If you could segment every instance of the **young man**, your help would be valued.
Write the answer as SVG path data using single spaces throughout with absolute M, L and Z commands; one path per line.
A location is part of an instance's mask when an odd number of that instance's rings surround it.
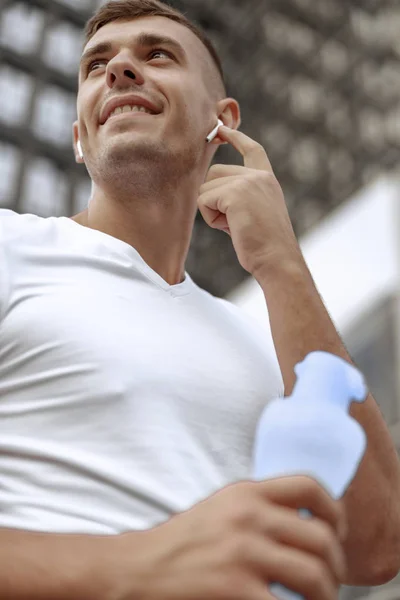
M 340 582 L 368 585 L 382 583 L 395 575 L 400 565 L 399 472 L 397 455 L 373 397 L 353 413 L 367 431 L 369 446 L 364 462 L 343 503 L 334 502 L 311 478 L 291 477 L 256 483 L 250 481 L 253 437 L 258 418 L 267 401 L 292 389 L 295 364 L 313 349 L 327 350 L 350 360 L 318 295 L 295 238 L 280 187 L 263 148 L 239 131 L 240 110 L 236 100 L 226 97 L 219 61 L 208 40 L 182 15 L 156 0 L 121 0 L 103 6 L 89 24 L 79 77 L 78 120 L 74 125 L 74 144 L 77 160 L 85 163 L 95 187 L 87 210 L 72 218 L 41 218 L 1 210 L 0 223 L 0 394 L 0 476 L 0 598 L 18 600 L 137 600 L 269 599 L 268 583 L 277 581 L 311 600 L 334 600 Z M 259 331 L 237 308 L 200 290 L 184 270 L 197 208 L 210 226 L 228 232 L 242 266 L 257 279 L 265 293 L 273 333 Z M 209 166 L 220 143 L 231 143 L 243 156 L 244 166 Z M 213 142 L 205 143 L 220 118 L 224 125 Z M 300 519 L 297 509 L 307 507 L 314 518 Z

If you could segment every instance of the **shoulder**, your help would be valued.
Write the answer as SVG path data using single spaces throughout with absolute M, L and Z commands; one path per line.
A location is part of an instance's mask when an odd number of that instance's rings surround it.
M 14 237 L 17 237 L 33 227 L 37 226 L 42 222 L 46 220 L 34 214 L 21 214 L 9 209 L 0 209 L 0 232 L 1 240 L 3 243 Z
M 0 218 L 1 222 L 11 224 L 9 223 L 24 222 L 37 222 L 43 220 L 43 218 L 33 214 L 27 213 L 19 213 L 13 210 L 5 208 L 0 208 Z
M 14 211 L 9 209 L 0 209 L 0 318 L 4 317 L 8 304 L 12 286 L 12 277 L 15 272 L 16 264 L 15 258 L 16 250 L 21 244 L 21 240 L 25 240 L 30 227 L 29 222 L 31 217 L 35 220 L 38 218 L 33 215 L 21 215 Z
M 19 219 L 20 215 L 14 211 L 9 209 L 1 208 L 0 211 L 0 225 L 2 229 L 5 229 L 16 224 L 16 223 Z
M 39 243 L 43 245 L 47 242 L 51 242 L 58 229 L 57 223 L 59 219 L 52 217 L 41 217 L 37 215 L 28 213 L 18 213 L 9 209 L 0 209 L 0 243 L 4 250 L 16 243 L 24 241 L 24 246 L 30 243 L 36 244 Z

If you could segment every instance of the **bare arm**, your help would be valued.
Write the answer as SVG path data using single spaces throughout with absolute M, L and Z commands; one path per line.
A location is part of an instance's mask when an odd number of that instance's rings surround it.
M 282 189 L 273 172 L 273 168 L 263 147 L 242 132 L 223 126 L 218 131 L 219 141 L 228 142 L 242 155 L 244 166 L 224 165 L 213 165 L 207 175 L 206 182 L 200 187 L 198 206 L 208 226 L 227 232 L 230 236 L 240 264 L 257 280 L 263 290 L 268 308 L 272 333 L 284 381 L 286 394 L 290 394 L 295 380 L 294 366 L 312 351 L 321 350 L 333 353 L 352 362 L 317 291 L 295 236 Z M 399 460 L 387 427 L 373 398 L 370 394 L 366 402 L 353 410 L 353 415 L 365 429 L 368 440 L 368 449 L 360 469 L 344 499 L 349 525 L 348 539 L 345 545 L 349 573 L 344 582 L 357 585 L 379 585 L 394 577 L 400 568 L 400 473 Z M 234 127 L 238 126 L 239 118 L 232 118 L 232 112 L 227 122 Z
M 122 536 L 102 536 L 37 533 L 10 529 L 0 529 L 0 596 L 2 600 L 117 600 L 119 596 L 117 588 L 122 563 L 118 545 Z
M 367 432 L 368 448 L 359 470 L 344 498 L 349 524 L 348 538 L 345 545 L 348 565 L 348 575 L 346 583 L 350 585 L 379 585 L 388 581 L 396 575 L 400 566 L 400 471 L 398 457 L 388 429 L 373 397 L 370 393 L 365 403 L 352 408 L 352 413 Z M 284 380 L 286 394 L 290 394 L 295 381 L 294 366 L 310 352 L 316 350 L 325 350 L 352 362 L 332 322 L 315 286 L 303 257 L 299 254 L 293 259 L 283 254 L 272 261 L 257 278 L 265 294 L 269 312 L 272 332 Z
M 339 539 L 345 525 L 345 515 L 340 502 L 336 502 L 313 480 L 303 477 L 288 477 L 264 482 L 240 482 L 227 486 L 188 510 L 151 529 L 111 536 L 63 535 L 0 529 L 0 600 L 202 600 L 206 598 L 224 600 L 273 600 L 267 589 L 267 581 L 278 582 L 309 600 L 337 600 L 339 582 L 344 578 L 345 570 L 344 554 Z M 308 507 L 314 519 L 305 520 L 298 515 L 299 507 Z

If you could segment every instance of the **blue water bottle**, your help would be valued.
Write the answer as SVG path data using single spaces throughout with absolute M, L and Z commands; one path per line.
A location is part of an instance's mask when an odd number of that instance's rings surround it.
M 337 356 L 319 351 L 310 353 L 295 369 L 297 380 L 291 397 L 276 399 L 266 406 L 258 423 L 254 448 L 253 474 L 255 481 L 291 475 L 305 475 L 314 478 L 335 499 L 342 497 L 355 475 L 366 449 L 366 435 L 359 423 L 349 415 L 351 401 L 363 402 L 366 398 L 367 390 L 362 374 L 353 366 Z M 282 600 L 301 600 L 301 596 L 285 588 L 277 582 L 270 585 L 271 593 Z

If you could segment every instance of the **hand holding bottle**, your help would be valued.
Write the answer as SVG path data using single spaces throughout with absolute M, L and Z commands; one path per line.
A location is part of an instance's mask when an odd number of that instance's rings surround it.
M 286 477 L 264 482 L 240 482 L 224 488 L 187 511 L 173 517 L 167 522 L 149 531 L 141 532 L 137 549 L 132 546 L 130 534 L 124 534 L 119 541 L 119 556 L 124 557 L 125 573 L 120 579 L 125 585 L 119 598 L 125 600 L 226 600 L 275 600 L 267 587 L 270 582 L 278 581 L 310 600 L 337 600 L 339 583 L 345 576 L 344 557 L 339 538 L 344 531 L 344 515 L 340 502 L 334 501 L 324 489 L 311 479 L 304 477 Z M 313 513 L 313 519 L 302 519 L 297 510 L 307 505 Z
M 355 475 L 366 448 L 366 435 L 359 423 L 349 415 L 349 410 L 352 399 L 361 403 L 366 398 L 367 392 L 362 375 L 355 367 L 337 356 L 324 352 L 313 352 L 308 355 L 303 362 L 296 365 L 295 371 L 298 378 L 292 394 L 289 398 L 278 399 L 267 405 L 259 421 L 254 450 L 254 478 L 260 480 L 291 475 L 306 475 L 319 482 L 332 497 L 338 499 L 342 497 Z M 280 579 L 269 588 L 273 594 L 281 600 L 301 600 L 293 587 L 286 589 L 281 585 L 287 585 Z M 303 518 L 313 512 L 309 505 L 303 504 L 300 512 Z

